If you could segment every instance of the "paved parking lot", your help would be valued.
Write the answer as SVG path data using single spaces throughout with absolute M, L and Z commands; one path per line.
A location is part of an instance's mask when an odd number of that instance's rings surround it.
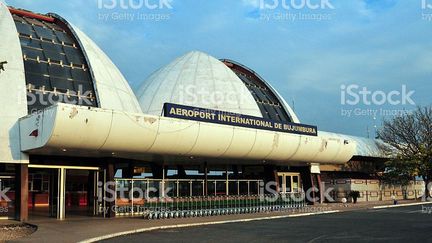
M 332 214 L 270 220 L 241 223 L 236 223 L 157 231 L 126 236 L 112 239 L 106 242 L 223 242 L 270 242 L 274 241 L 291 242 L 411 242 L 432 242 L 432 204 L 421 206 L 414 206 L 373 210 L 369 209 Z

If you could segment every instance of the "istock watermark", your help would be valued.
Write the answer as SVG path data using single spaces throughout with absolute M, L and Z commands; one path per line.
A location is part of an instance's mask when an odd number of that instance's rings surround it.
M 97 16 L 99 20 L 104 21 L 156 21 L 154 22 L 169 20 L 171 19 L 171 12 L 168 11 L 173 10 L 173 0 L 97 0 L 97 6 L 100 11 Z
M 249 96 L 242 95 L 241 91 L 229 89 L 218 89 L 214 90 L 202 85 L 180 85 L 177 89 L 176 96 L 177 102 L 183 104 L 199 104 L 205 107 L 216 105 L 222 107 L 247 107 L 250 101 Z M 244 90 L 245 93 L 250 91 Z
M 421 212 L 427 214 L 432 214 L 432 206 L 426 206 L 422 205 L 422 209 Z
M 8 188 L 2 188 L 4 189 L 0 190 L 0 201 L 11 202 L 11 200 L 7 195 L 7 194 L 10 190 L 12 188 L 6 187 Z
M 166 200 L 172 200 L 177 197 L 172 196 L 176 191 L 176 187 L 164 186 L 160 182 L 159 186 L 150 186 L 143 188 L 137 186 L 131 187 L 125 187 L 119 186 L 114 180 L 106 183 L 99 182 L 97 193 L 99 202 L 105 201 L 108 202 L 114 202 L 117 200 L 139 200 L 143 199 L 148 200 L 153 200 L 163 198 Z M 293 201 L 302 202 L 305 200 L 312 202 L 316 202 L 320 201 L 319 196 L 314 193 L 320 190 L 316 187 L 309 188 L 306 192 L 300 188 L 298 192 L 286 193 L 282 192 L 277 182 L 272 181 L 267 183 L 261 182 L 259 185 L 258 193 L 260 201 L 273 202 L 280 200 L 285 201 Z M 334 188 L 328 186 L 321 194 L 326 201 L 331 202 L 335 201 L 331 195 Z M 322 189 L 326 185 L 322 182 Z
M 361 103 L 365 105 L 382 105 L 386 104 L 395 105 L 416 105 L 412 98 L 415 92 L 414 90 L 408 90 L 407 85 L 402 85 L 400 90 L 394 90 L 387 92 L 380 90 L 370 90 L 364 86 L 362 87 L 356 84 L 349 85 L 340 85 L 341 93 L 341 105 L 357 105 Z
M 410 110 L 404 109 L 386 109 L 382 107 L 395 106 L 415 106 L 416 104 L 414 101 L 415 90 L 411 90 L 405 85 L 403 85 L 398 89 L 388 91 L 378 90 L 372 90 L 365 86 L 361 86 L 356 84 L 352 84 L 348 85 L 340 85 L 340 102 L 343 107 L 350 107 L 341 109 L 341 115 L 346 117 L 359 116 L 371 116 L 375 117 L 382 116 L 396 116 L 411 112 Z M 366 106 L 367 108 L 362 108 Z
M 332 19 L 332 14 L 327 11 L 336 9 L 330 0 L 259 0 L 258 6 L 260 11 L 260 20 L 267 21 L 288 21 L 292 22 L 299 21 L 321 21 L 328 20 Z
M 172 4 L 172 0 L 98 0 L 97 3 L 99 9 L 120 9 L 127 10 L 132 9 L 136 10 L 141 9 L 148 9 L 152 10 L 157 9 L 173 9 Z
M 432 20 L 432 1 L 430 0 L 421 0 L 421 10 L 422 8 L 421 16 L 422 20 L 431 22 Z
M 275 10 L 273 9 L 281 8 L 286 10 L 290 10 L 295 9 L 295 10 L 306 9 L 313 9 L 311 10 L 320 9 L 335 9 L 335 8 L 332 3 L 328 0 L 260 0 L 259 5 L 260 9 L 270 9 Z

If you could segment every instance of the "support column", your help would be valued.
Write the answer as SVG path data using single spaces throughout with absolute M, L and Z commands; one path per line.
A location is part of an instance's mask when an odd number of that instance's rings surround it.
M 226 171 L 225 169 L 226 175 L 226 194 L 228 197 L 229 193 L 229 177 L 228 170 L 228 166 L 226 166 Z
M 311 186 L 312 192 L 312 196 L 311 194 L 312 198 L 314 198 L 315 200 L 316 196 L 316 188 L 318 188 L 318 185 L 315 185 L 315 174 L 310 174 Z M 311 203 L 315 205 L 317 203 L 315 201 L 311 202 Z
M 320 204 L 323 204 L 324 202 L 324 196 L 325 186 L 321 179 L 321 175 L 319 174 L 317 174 L 318 187 L 320 200 Z
M 275 182 L 276 184 L 276 188 L 273 189 L 277 190 L 279 187 L 277 170 L 276 166 L 272 165 L 265 165 L 264 168 L 264 175 L 265 183 L 271 182 Z M 269 193 L 265 191 L 264 191 L 264 193 Z
M 165 197 L 165 182 L 166 172 L 166 168 L 164 164 L 163 164 L 162 168 L 162 172 L 161 193 L 160 197 Z
M 301 186 L 302 184 L 305 194 L 310 189 L 313 187 L 313 177 L 311 173 L 310 167 L 302 166 L 300 167 L 292 167 L 293 170 L 296 171 L 300 172 L 301 182 Z M 309 204 L 313 204 L 313 202 L 309 200 L 311 198 L 307 197 L 306 198 L 306 202 Z M 313 196 L 312 194 L 308 196 Z
M 115 185 L 112 183 L 115 182 L 114 178 L 115 174 L 115 170 L 114 161 L 109 161 L 107 167 L 105 171 L 106 175 L 106 183 L 108 183 L 106 188 L 109 190 L 116 192 L 115 191 Z M 115 213 L 113 209 L 115 205 L 115 200 L 111 200 L 106 202 L 105 217 L 109 218 L 113 218 L 115 217 Z
M 94 206 L 95 204 L 95 187 L 97 183 L 95 183 L 95 171 L 89 171 L 89 174 L 87 179 L 88 183 L 87 194 L 87 199 L 88 215 L 90 216 L 94 216 L 95 214 Z
M 62 168 L 58 170 L 59 175 L 58 178 L 58 188 L 59 194 L 58 196 L 57 219 L 62 220 L 64 220 L 66 215 L 65 214 L 65 209 L 66 205 L 65 201 L 66 183 L 66 169 Z
M 22 222 L 28 221 L 28 164 L 20 164 L 15 166 L 15 175 L 16 173 L 15 179 L 16 183 L 15 200 L 15 214 L 16 220 L 18 220 Z
M 208 196 L 208 166 L 207 162 L 205 162 L 204 167 L 204 172 L 205 176 L 204 187 L 205 196 Z

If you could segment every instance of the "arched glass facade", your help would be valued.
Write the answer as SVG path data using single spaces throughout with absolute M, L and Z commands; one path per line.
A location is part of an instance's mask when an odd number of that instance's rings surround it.
M 97 107 L 97 102 L 91 73 L 84 55 L 79 45 L 68 28 L 60 21 L 49 17 L 39 18 L 22 15 L 18 11 L 12 14 L 18 32 L 22 50 L 25 69 L 28 108 L 28 112 L 32 113 L 58 102 Z
M 287 122 L 293 122 L 290 116 L 283 106 L 282 102 L 265 81 L 261 78 L 253 71 L 246 67 L 231 60 L 223 59 L 222 62 L 226 65 L 240 78 L 251 93 L 260 109 L 263 117 L 264 118 L 276 121 Z

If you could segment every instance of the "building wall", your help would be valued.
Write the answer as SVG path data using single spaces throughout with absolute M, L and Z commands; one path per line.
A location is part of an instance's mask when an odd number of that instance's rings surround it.
M 27 115 L 27 106 L 25 80 L 24 67 L 21 48 L 16 29 L 13 19 L 6 5 L 0 2 L 0 62 L 7 61 L 7 64 L 4 65 L 5 71 L 1 71 L 0 76 L 0 82 L 1 86 L 0 93 L 1 112 L 0 119 L 0 163 L 28 163 L 28 158 L 25 154 L 21 153 L 19 135 L 19 130 L 18 119 Z
M 378 180 L 356 179 L 336 179 L 332 180 L 328 180 L 324 181 L 326 188 L 332 187 L 334 189 L 331 195 L 337 202 L 341 202 L 343 198 L 349 199 L 349 191 L 360 191 L 360 198 L 358 198 L 358 202 L 364 202 L 383 201 L 392 200 L 392 196 L 399 200 L 406 199 L 414 199 L 422 197 L 424 193 L 424 181 L 411 181 L 407 187 L 386 185 Z

